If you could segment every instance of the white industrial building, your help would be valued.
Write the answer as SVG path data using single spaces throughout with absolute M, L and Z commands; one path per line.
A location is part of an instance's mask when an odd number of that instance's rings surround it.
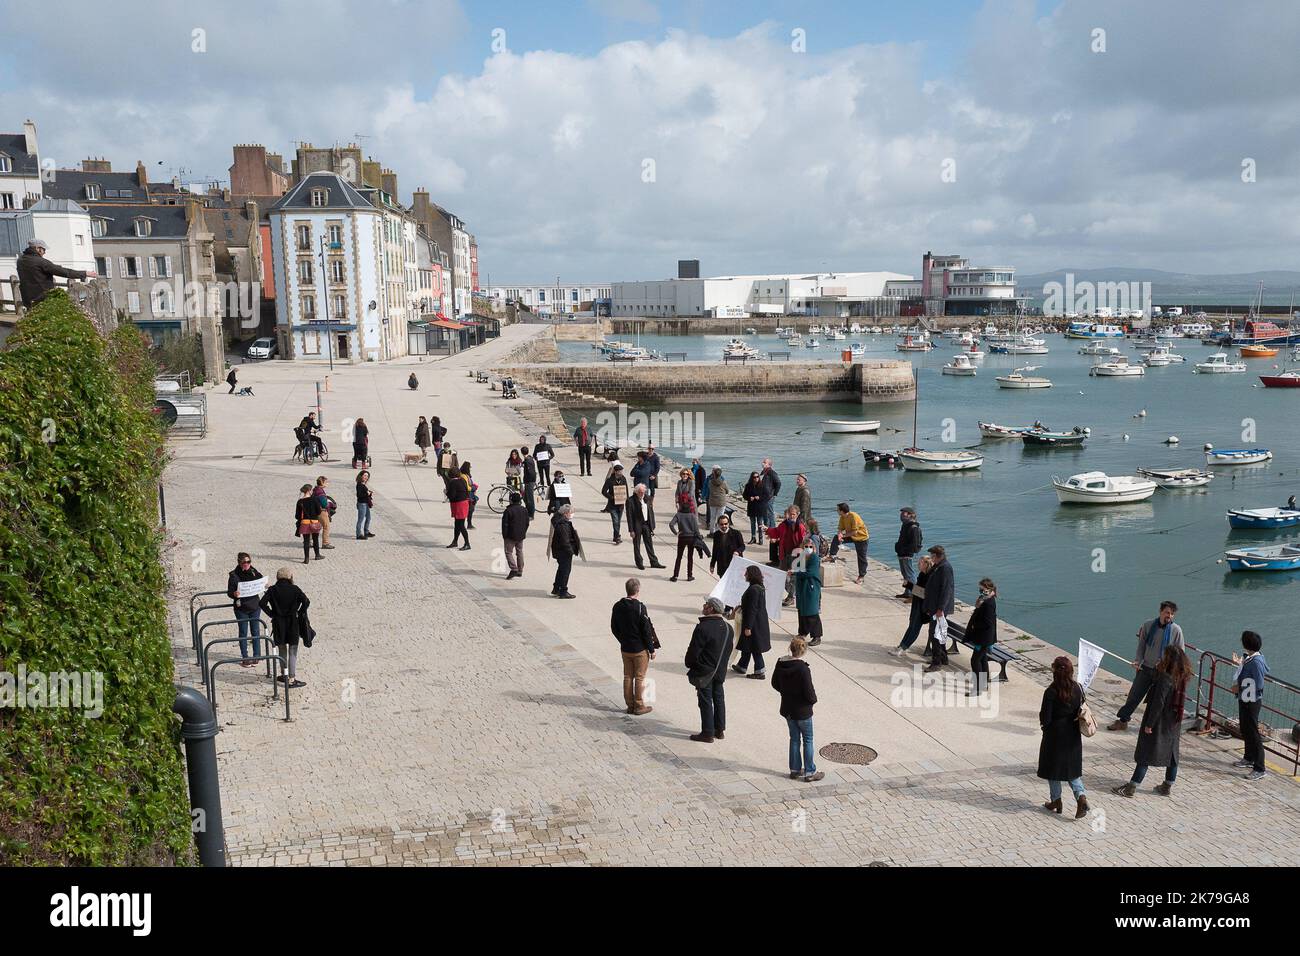
M 500 302 L 522 304 L 538 314 L 573 314 L 611 297 L 612 290 L 608 284 L 597 282 L 570 284 L 518 284 L 506 287 L 490 287 L 487 291 L 489 297 Z
M 884 299 L 899 299 L 919 292 L 919 282 L 910 276 L 891 272 L 821 272 L 809 274 L 755 275 L 690 278 L 612 283 L 611 316 L 700 316 L 738 317 L 751 314 L 768 314 L 842 317 L 876 314 L 875 305 Z

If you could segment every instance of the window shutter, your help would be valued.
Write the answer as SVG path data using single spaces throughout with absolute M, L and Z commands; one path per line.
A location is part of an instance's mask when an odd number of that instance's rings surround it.
M 141 257 L 134 257 L 135 261 L 136 275 L 142 277 L 143 275 L 143 262 Z
M 123 256 L 120 259 L 120 268 L 121 274 L 124 278 L 128 276 L 127 257 Z
M 112 263 L 112 256 L 104 256 L 105 271 L 106 273 L 105 278 L 111 279 L 113 270 Z
M 150 278 L 157 278 L 156 263 L 156 258 L 152 255 L 148 257 Z
M 172 268 L 172 260 L 170 256 L 166 256 L 165 259 L 166 277 L 172 277 L 173 273 Z

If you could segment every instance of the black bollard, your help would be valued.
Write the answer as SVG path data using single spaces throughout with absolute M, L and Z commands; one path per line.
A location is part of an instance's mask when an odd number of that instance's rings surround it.
M 187 772 L 192 812 L 192 823 L 201 865 L 208 867 L 225 867 L 224 834 L 215 743 L 218 726 L 208 700 L 194 688 L 175 684 L 177 693 L 172 710 L 182 717 L 182 736 L 185 742 Z

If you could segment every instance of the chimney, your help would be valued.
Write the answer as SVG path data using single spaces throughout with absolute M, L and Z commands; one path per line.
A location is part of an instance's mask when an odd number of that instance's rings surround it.
M 143 187 L 148 185 L 147 170 L 142 161 L 137 160 L 136 174 L 139 184 Z
M 103 158 L 86 158 L 81 163 L 81 167 L 83 172 L 105 173 L 112 172 L 111 163 Z
M 382 190 L 387 193 L 396 201 L 397 199 L 397 177 L 394 171 L 387 169 L 383 169 L 381 176 Z
M 36 127 L 33 121 L 29 119 L 24 122 L 23 129 L 26 153 L 30 155 L 38 155 L 38 147 L 37 142 Z

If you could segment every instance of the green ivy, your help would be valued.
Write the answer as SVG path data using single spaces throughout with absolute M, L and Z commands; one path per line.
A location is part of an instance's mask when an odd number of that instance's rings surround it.
M 164 440 L 151 411 L 154 366 L 139 330 L 126 325 L 104 338 L 59 290 L 20 320 L 0 354 L 0 672 L 16 673 L 21 664 L 29 672 L 91 671 L 103 674 L 103 714 L 95 719 L 74 708 L 0 708 L 0 865 L 112 865 L 189 863 L 193 857 L 188 802 L 173 706 L 174 692 L 157 515 L 157 485 L 164 463 Z

